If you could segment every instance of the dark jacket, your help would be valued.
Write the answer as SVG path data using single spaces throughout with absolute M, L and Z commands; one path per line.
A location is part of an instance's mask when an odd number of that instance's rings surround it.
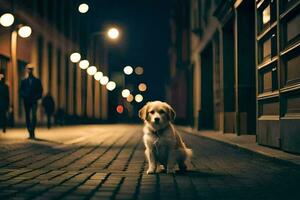
M 33 76 L 22 80 L 21 82 L 20 93 L 25 103 L 37 103 L 37 102 L 42 96 L 43 90 L 42 85 L 40 79 L 36 78 Z
M 8 111 L 9 107 L 9 89 L 7 85 L 1 81 L 0 82 L 0 111 Z
M 48 114 L 53 114 L 55 109 L 55 103 L 51 95 L 47 95 L 43 98 L 42 103 L 42 104 L 46 113 L 46 114 L 50 115 Z

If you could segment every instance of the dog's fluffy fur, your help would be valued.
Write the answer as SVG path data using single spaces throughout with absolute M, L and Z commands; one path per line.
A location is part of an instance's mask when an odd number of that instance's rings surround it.
M 180 170 L 184 172 L 187 168 L 185 162 L 187 159 L 191 158 L 192 154 L 192 150 L 187 148 L 184 143 L 182 139 L 172 124 L 175 118 L 175 111 L 167 103 L 159 101 L 154 101 L 152 102 L 148 102 L 144 107 L 140 109 L 139 113 L 139 117 L 144 121 L 144 126 L 143 130 L 144 134 L 143 139 L 146 149 L 145 151 L 146 157 L 148 161 L 149 167 L 146 174 L 152 174 L 156 172 L 158 166 L 163 167 L 169 173 L 175 173 L 175 167 L 177 163 Z

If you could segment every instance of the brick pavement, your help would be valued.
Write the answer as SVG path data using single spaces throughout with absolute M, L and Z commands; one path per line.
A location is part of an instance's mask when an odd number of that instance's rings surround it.
M 195 156 L 189 165 L 189 173 L 173 175 L 165 174 L 148 175 L 144 173 L 147 167 L 144 156 L 144 149 L 141 139 L 141 126 L 126 125 L 97 126 L 69 127 L 47 131 L 43 130 L 38 136 L 44 140 L 30 141 L 24 139 L 9 137 L 0 137 L 0 199 L 131 199 L 254 199 L 300 199 L 299 185 L 300 181 L 300 171 L 298 166 L 282 162 L 252 153 L 227 145 L 196 136 L 182 133 L 185 141 L 189 147 L 193 148 Z M 22 130 L 19 130 L 19 134 L 23 134 Z

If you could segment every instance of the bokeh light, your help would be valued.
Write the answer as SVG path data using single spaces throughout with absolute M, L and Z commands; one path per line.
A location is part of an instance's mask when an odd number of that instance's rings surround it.
M 31 27 L 27 26 L 22 26 L 18 31 L 19 36 L 23 38 L 26 38 L 30 36 L 32 32 L 32 31 Z
M 131 94 L 125 99 L 129 102 L 132 102 L 134 100 L 134 96 Z
M 11 26 L 14 22 L 14 16 L 10 13 L 7 13 L 3 14 L 0 18 L 0 24 L 5 27 L 7 27 Z
M 83 3 L 79 5 L 78 10 L 80 13 L 84 13 L 88 12 L 89 8 L 89 6 L 85 3 Z
M 124 107 L 122 105 L 118 105 L 116 109 L 117 113 L 122 114 L 124 110 Z
M 135 101 L 139 103 L 143 101 L 143 96 L 141 94 L 137 94 L 135 97 Z
M 94 79 L 98 81 L 100 81 L 103 76 L 103 73 L 99 71 L 94 74 Z
M 107 76 L 103 76 L 100 80 L 100 84 L 102 85 L 106 85 L 109 81 L 109 78 Z
M 122 89 L 122 96 L 123 98 L 127 98 L 130 94 L 130 91 L 128 89 L 124 89 L 123 91 Z
M 144 69 L 141 67 L 136 67 L 135 70 L 134 70 L 137 75 L 142 75 L 144 73 Z
M 116 28 L 110 28 L 107 33 L 108 37 L 111 39 L 117 39 L 119 36 L 119 30 Z
M 87 73 L 92 76 L 97 72 L 97 68 L 94 66 L 90 66 L 89 68 L 88 66 Z
M 116 83 L 113 81 L 109 81 L 106 86 L 107 90 L 112 91 L 116 88 Z
M 79 67 L 82 69 L 87 69 L 89 66 L 89 61 L 87 60 L 81 60 L 79 63 Z
M 133 68 L 130 66 L 126 66 L 126 68 L 125 66 L 123 70 L 126 75 L 129 75 L 133 73 Z
M 71 62 L 76 63 L 78 63 L 80 61 L 81 57 L 81 55 L 79 53 L 75 52 L 71 54 L 70 57 Z
M 144 83 L 140 83 L 138 86 L 139 91 L 143 92 L 147 90 L 147 85 Z

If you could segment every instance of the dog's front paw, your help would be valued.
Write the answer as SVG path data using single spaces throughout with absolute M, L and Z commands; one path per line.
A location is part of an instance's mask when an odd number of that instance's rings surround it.
M 167 174 L 175 174 L 175 169 L 173 168 L 168 168 L 167 170 Z
M 148 169 L 147 172 L 147 174 L 154 174 L 155 172 L 155 170 L 153 169 Z

